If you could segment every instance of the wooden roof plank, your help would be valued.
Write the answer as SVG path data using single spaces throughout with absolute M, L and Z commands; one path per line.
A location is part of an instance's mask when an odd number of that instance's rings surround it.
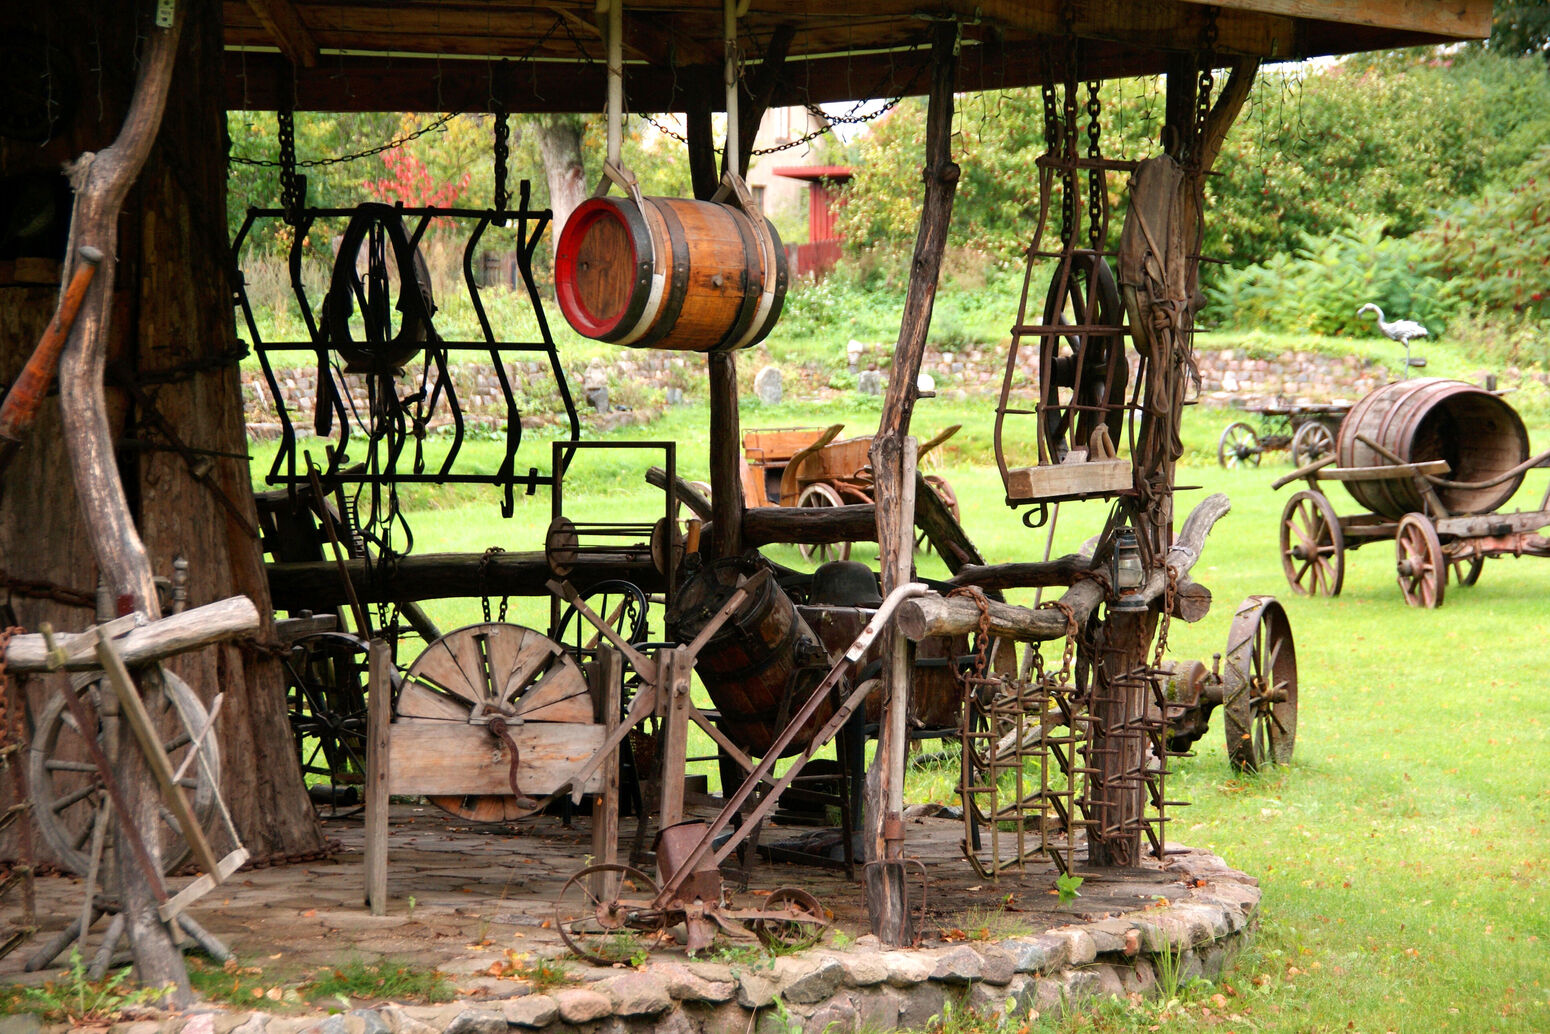
M 248 7 L 280 49 L 295 65 L 308 68 L 315 67 L 319 56 L 319 47 L 305 23 L 290 0 L 248 0 Z
M 1359 25 L 1461 39 L 1483 38 L 1491 34 L 1492 0 L 1364 0 L 1354 3 L 1349 0 L 1180 0 L 1186 4 L 1219 6 L 1237 10 L 1346 25 Z

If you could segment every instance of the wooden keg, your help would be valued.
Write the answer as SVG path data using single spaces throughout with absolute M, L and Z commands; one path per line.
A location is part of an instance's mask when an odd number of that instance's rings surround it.
M 739 208 L 717 202 L 645 197 L 639 207 L 631 198 L 593 197 L 576 208 L 560 234 L 555 261 L 556 293 L 560 309 L 573 328 L 587 337 L 623 345 L 704 352 L 746 348 L 764 339 L 779 318 L 787 285 L 786 255 L 773 225 L 761 218 L 762 230 Z
M 1491 482 L 1528 459 L 1529 441 L 1522 419 L 1502 398 L 1472 384 L 1440 378 L 1421 378 L 1392 383 L 1365 396 L 1344 417 L 1337 436 L 1337 462 L 1340 467 L 1377 466 L 1392 462 L 1383 449 L 1409 464 L 1443 459 L 1450 465 L 1444 479 L 1465 484 Z M 1423 498 L 1411 477 L 1345 483 L 1352 498 L 1372 512 L 1395 520 L 1410 512 L 1424 512 Z M 1477 488 L 1437 486 L 1439 502 L 1455 515 L 1493 512 L 1511 498 L 1524 479 L 1521 473 L 1498 484 Z M 1383 447 L 1376 450 L 1361 439 Z
M 755 757 L 765 754 L 782 729 L 781 710 L 793 717 L 828 670 L 827 654 L 786 593 L 771 577 L 725 622 L 698 653 L 695 669 L 720 714 L 718 724 L 732 741 Z M 680 643 L 692 640 L 734 593 L 742 580 L 758 570 L 758 558 L 727 558 L 695 570 L 685 582 L 666 617 L 669 638 Z M 786 750 L 788 754 L 801 750 L 834 712 L 830 702 L 825 701 Z

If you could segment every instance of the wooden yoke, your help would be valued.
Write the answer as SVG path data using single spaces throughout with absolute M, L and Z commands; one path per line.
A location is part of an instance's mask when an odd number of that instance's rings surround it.
M 960 171 L 950 153 L 958 32 L 957 22 L 943 21 L 934 25 L 932 49 L 933 73 L 928 102 L 924 199 L 906 299 L 879 428 L 871 449 L 876 495 L 882 590 L 885 596 L 910 581 L 913 542 L 914 452 L 906 443 L 917 390 L 916 383 L 922 360 Z M 914 941 L 905 907 L 905 883 L 902 863 L 903 831 L 900 799 L 907 746 L 898 734 L 908 705 L 908 642 L 890 625 L 882 651 L 893 662 L 884 666 L 882 683 L 885 717 L 873 766 L 868 774 L 865 801 L 866 893 L 873 931 L 886 945 L 905 945 Z

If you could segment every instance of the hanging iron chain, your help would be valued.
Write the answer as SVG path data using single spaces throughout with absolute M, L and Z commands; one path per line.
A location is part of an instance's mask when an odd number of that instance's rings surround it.
M 89 592 L 46 580 L 31 580 L 13 577 L 0 568 L 0 587 L 11 595 L 37 599 L 46 599 L 68 606 L 86 609 L 96 609 L 96 597 L 94 592 Z
M 282 108 L 277 113 L 277 128 L 279 147 L 279 178 L 283 219 L 286 224 L 293 227 L 298 224 L 303 190 L 298 180 L 295 151 L 294 128 L 294 112 L 288 108 Z
M 294 130 L 291 131 L 291 160 L 293 168 L 313 168 L 353 162 L 365 158 L 374 156 L 404 145 L 443 127 L 456 117 L 456 112 L 444 114 L 425 126 L 382 144 L 360 151 L 342 155 L 302 161 L 294 161 Z M 228 160 L 232 163 L 267 168 L 281 168 L 283 173 L 286 146 L 282 122 L 281 156 L 278 160 L 262 159 L 239 155 L 231 155 Z M 290 112 L 281 112 L 282 119 L 290 119 Z
M 509 117 L 503 104 L 497 102 L 492 105 L 494 126 L 493 161 L 494 194 L 493 205 L 495 211 L 501 212 L 506 209 L 509 199 L 509 192 L 507 186 L 507 170 L 510 132 Z M 505 225 L 505 218 L 499 218 L 496 225 Z
M 13 733 L 16 737 L 16 743 L 21 744 L 23 731 L 20 721 L 13 722 L 9 709 L 11 693 L 11 680 L 7 669 L 6 654 L 10 638 L 25 631 L 17 626 L 0 628 L 0 763 L 9 763 L 6 748 L 11 745 Z
M 1206 134 L 1206 126 L 1210 115 L 1211 97 L 1214 81 L 1212 69 L 1218 35 L 1217 22 L 1219 7 L 1206 7 L 1205 18 L 1201 36 L 1201 65 L 1198 79 L 1192 156 L 1198 162 L 1201 156 L 1200 149 Z
M 1175 599 L 1177 588 L 1178 575 L 1175 568 L 1165 563 L 1165 588 L 1163 604 L 1161 608 L 1159 628 L 1152 665 L 1154 670 L 1160 669 L 1167 650 L 1172 613 L 1176 605 Z
M 482 554 L 479 564 L 479 579 L 482 592 L 481 603 L 484 623 L 492 622 L 492 611 L 488 589 L 489 567 L 497 555 L 506 551 L 500 546 L 491 546 Z M 495 619 L 501 623 L 506 623 L 510 596 L 502 596 Z
M 1095 166 L 1088 168 L 1088 194 L 1089 214 L 1088 233 L 1090 246 L 1094 252 L 1101 252 L 1103 248 L 1104 225 L 1100 217 L 1106 205 L 1104 172 Z M 1097 79 L 1088 80 L 1086 111 L 1088 118 L 1088 157 L 1095 161 L 1101 158 L 1100 138 L 1102 127 L 1100 118 L 1101 106 L 1099 96 L 1100 84 Z

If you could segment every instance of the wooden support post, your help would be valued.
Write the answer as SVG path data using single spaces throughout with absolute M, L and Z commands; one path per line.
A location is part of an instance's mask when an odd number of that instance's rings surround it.
M 662 748 L 663 754 L 661 767 L 662 777 L 660 819 L 660 828 L 664 829 L 683 821 L 685 770 L 687 755 L 687 730 L 692 703 L 690 696 L 693 657 L 683 645 L 661 654 L 663 662 L 660 669 L 666 708 Z
M 391 653 L 386 641 L 372 640 L 368 655 L 368 713 L 365 797 L 365 898 L 372 915 L 385 915 L 387 910 L 387 844 L 389 808 L 388 771 L 390 765 Z
M 619 800 L 619 749 L 617 744 L 608 750 L 603 765 L 603 787 L 594 801 L 592 816 L 592 864 L 609 864 L 618 860 Z M 611 736 L 619 725 L 622 717 L 622 657 L 618 651 L 605 646 L 597 651 L 595 661 L 589 673 L 594 699 L 600 704 L 602 723 L 606 733 Z M 593 888 L 595 893 L 604 893 L 606 889 L 599 885 Z
M 710 450 L 709 461 L 714 533 L 710 548 L 715 557 L 737 556 L 742 552 L 741 524 L 744 505 L 739 464 L 741 443 L 736 363 L 732 353 L 716 352 L 709 356 L 707 365 L 710 405 Z M 687 148 L 695 198 L 708 201 L 720 186 L 716 174 L 715 147 L 708 95 L 691 99 L 686 114 Z
M 951 159 L 950 145 L 956 65 L 957 23 L 940 21 L 933 30 L 933 76 L 928 101 L 924 199 L 906 299 L 880 426 L 870 450 L 876 484 L 878 542 L 884 595 L 909 581 L 913 547 L 914 501 L 916 472 L 909 429 L 917 385 L 960 168 Z M 906 746 L 890 721 L 880 742 L 866 785 L 865 840 L 868 862 L 899 859 L 902 849 L 902 819 L 890 812 L 896 788 L 901 795 Z M 873 930 L 886 945 L 908 944 L 902 865 L 868 865 L 866 891 Z M 885 632 L 884 654 L 893 660 L 884 670 L 883 691 L 888 708 L 904 713 L 908 699 L 907 648 L 897 646 L 898 633 L 891 625 Z
M 70 262 L 73 267 L 81 245 L 91 246 L 106 256 L 74 326 L 59 366 L 60 404 L 74 481 L 98 565 L 121 612 L 158 616 L 150 563 L 134 522 L 116 464 L 115 438 L 108 424 L 103 378 L 114 295 L 119 213 L 145 162 L 160 128 L 186 12 L 175 9 L 169 26 L 149 28 L 140 63 L 140 76 L 121 131 L 112 145 L 84 157 L 71 168 L 76 195 L 72 212 Z M 119 885 L 137 978 L 147 987 L 169 987 L 168 1003 L 180 1008 L 193 1000 L 186 969 L 167 926 L 160 921 L 151 877 L 141 871 L 127 851 L 118 851 Z M 129 812 L 122 817 L 150 839 L 160 824 L 159 806 L 144 759 L 133 748 L 121 750 L 119 774 L 128 797 Z M 74 271 L 66 268 L 62 281 L 68 283 Z M 134 735 L 124 727 L 121 738 Z
M 713 541 L 714 556 L 720 557 L 739 556 L 743 548 L 741 532 L 744 508 L 740 466 L 741 444 L 736 364 L 732 353 L 712 353 L 709 361 L 710 427 L 709 435 Z

